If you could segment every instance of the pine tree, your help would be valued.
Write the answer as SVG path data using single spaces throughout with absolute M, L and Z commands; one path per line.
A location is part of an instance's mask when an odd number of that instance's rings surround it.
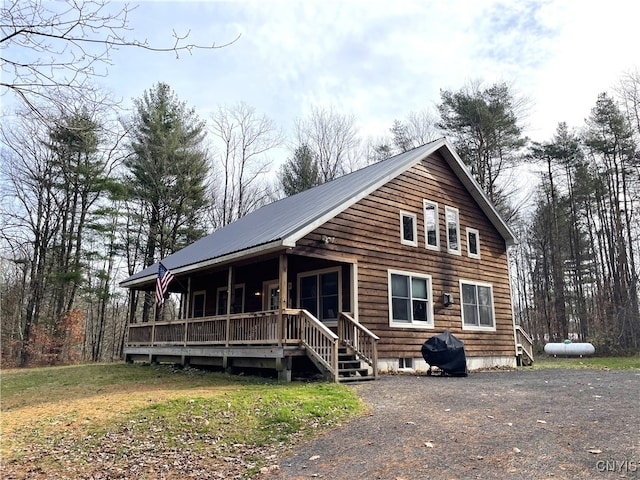
M 522 135 L 522 128 L 519 124 L 523 100 L 515 98 L 506 83 L 495 84 L 483 90 L 478 82 L 456 92 L 445 90 L 440 91 L 442 103 L 438 106 L 441 118 L 439 127 L 443 129 L 453 138 L 456 149 L 490 199 L 507 219 L 513 215 L 508 203 L 508 194 L 505 189 L 504 177 L 508 169 L 517 163 L 521 148 L 525 146 L 527 140 Z
M 135 101 L 135 111 L 129 126 L 131 141 L 129 145 L 130 155 L 124 164 L 128 168 L 127 182 L 131 201 L 137 204 L 141 212 L 140 222 L 147 227 L 142 239 L 143 244 L 144 268 L 204 235 L 205 231 L 199 220 L 207 204 L 206 194 L 209 171 L 206 151 L 203 145 L 205 124 L 198 117 L 193 109 L 188 109 L 185 103 L 180 101 L 167 84 L 159 83 Z M 143 318 L 147 319 L 151 300 L 146 298 Z M 135 251 L 141 247 L 135 244 Z
M 317 161 L 313 153 L 307 145 L 302 145 L 295 150 L 293 157 L 287 160 L 281 168 L 279 177 L 282 188 L 286 196 L 290 196 L 308 189 L 320 184 L 321 182 L 318 165 Z

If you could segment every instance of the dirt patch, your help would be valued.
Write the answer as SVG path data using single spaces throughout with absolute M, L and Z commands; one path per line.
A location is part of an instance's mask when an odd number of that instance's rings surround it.
M 123 417 L 135 409 L 176 397 L 176 390 L 146 385 L 126 385 L 118 391 L 110 385 L 103 393 L 67 401 L 45 402 L 20 408 L 15 407 L 8 412 L 3 412 L 1 424 L 2 430 L 1 446 L 0 477 L 7 480 L 28 479 L 65 479 L 90 478 L 95 480 L 108 479 L 181 479 L 193 474 L 198 478 L 240 478 L 247 470 L 246 456 L 257 456 L 261 452 L 244 451 L 240 448 L 225 455 L 213 454 L 216 439 L 208 439 L 212 444 L 211 452 L 201 454 L 164 445 L 165 439 L 162 430 L 151 432 L 145 442 L 134 442 L 126 425 L 117 431 L 100 437 L 98 448 L 92 446 L 98 439 L 89 431 Z M 214 398 L 234 388 L 230 386 L 192 388 L 184 393 L 190 397 Z M 25 449 L 14 447 L 25 443 L 25 436 L 39 437 L 39 442 Z M 222 477 L 210 475 L 211 471 L 224 472 Z M 196 439 L 184 439 L 187 446 Z M 49 464 L 58 463 L 58 468 L 51 469 Z M 87 444 L 78 451 L 78 442 Z M 22 437 L 18 442 L 13 442 L 17 436 Z M 122 451 L 129 452 L 124 459 Z
M 587 370 L 551 369 L 539 370 L 497 371 L 474 373 L 465 378 L 414 376 L 384 376 L 378 381 L 352 386 L 370 406 L 369 414 L 296 449 L 294 455 L 279 460 L 279 470 L 263 477 L 286 480 L 315 478 L 385 480 L 418 479 L 562 479 L 640 478 L 640 372 Z
M 111 391 L 80 399 L 69 400 L 65 402 L 46 402 L 19 408 L 15 407 L 2 415 L 2 434 L 9 436 L 18 428 L 33 422 L 37 418 L 41 419 L 54 431 L 57 425 L 67 430 L 87 424 L 98 425 L 104 424 L 113 419 L 126 414 L 137 408 L 153 403 L 176 397 L 176 391 L 157 387 L 126 385 L 119 391 L 115 391 L 117 387 L 108 387 Z M 222 392 L 231 389 L 231 387 L 210 387 L 190 390 L 185 395 L 205 398 L 217 396 Z

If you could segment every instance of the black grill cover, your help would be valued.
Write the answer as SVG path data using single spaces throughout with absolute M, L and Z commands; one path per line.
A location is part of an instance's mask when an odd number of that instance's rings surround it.
M 466 357 L 464 350 L 463 342 L 448 332 L 444 332 L 430 338 L 422 345 L 421 352 L 426 362 L 431 366 L 435 366 L 441 369 L 446 374 L 454 376 L 467 376 Z

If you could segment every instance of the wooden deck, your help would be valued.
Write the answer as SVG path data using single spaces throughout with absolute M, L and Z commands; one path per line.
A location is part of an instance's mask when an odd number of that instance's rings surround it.
M 306 310 L 287 309 L 282 311 L 278 310 L 185 319 L 169 322 L 131 323 L 128 328 L 128 338 L 124 353 L 127 361 L 146 360 L 151 362 L 200 363 L 228 368 L 232 366 L 241 367 L 275 368 L 282 380 L 291 380 L 291 358 L 295 356 L 307 356 L 323 375 L 334 381 L 351 380 L 367 377 L 377 378 L 377 336 L 358 323 L 349 314 L 341 313 L 338 320 L 337 335 Z M 368 367 L 342 369 L 339 356 L 340 348 L 345 349 L 352 358 L 352 362 L 364 362 Z

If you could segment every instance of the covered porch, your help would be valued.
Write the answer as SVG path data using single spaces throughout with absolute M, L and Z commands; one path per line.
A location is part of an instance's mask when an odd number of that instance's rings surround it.
M 219 367 L 228 371 L 244 368 L 271 369 L 277 371 L 279 380 L 289 381 L 297 366 L 308 364 L 326 378 L 333 381 L 377 379 L 377 336 L 357 322 L 357 265 L 340 258 L 319 258 L 281 253 L 276 256 L 263 256 L 246 261 L 176 275 L 170 289 L 179 296 L 173 317 L 160 308 L 151 315 L 149 307 L 141 305 L 130 313 L 127 339 L 124 351 L 126 361 L 166 362 Z M 139 290 L 148 290 L 154 285 L 146 285 Z

